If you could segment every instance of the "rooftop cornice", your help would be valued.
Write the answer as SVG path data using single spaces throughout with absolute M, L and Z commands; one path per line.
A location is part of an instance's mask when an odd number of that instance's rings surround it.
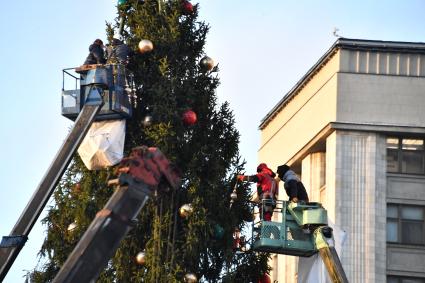
M 280 111 L 309 81 L 333 56 L 339 49 L 356 50 L 370 51 L 416 53 L 425 54 L 425 43 L 419 42 L 407 42 L 389 41 L 371 40 L 357 39 L 339 38 L 325 53 L 289 91 L 266 115 L 262 120 L 259 126 L 259 129 L 263 129 Z

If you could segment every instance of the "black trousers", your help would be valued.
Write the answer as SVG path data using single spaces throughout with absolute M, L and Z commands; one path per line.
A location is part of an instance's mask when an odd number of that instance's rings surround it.
M 291 200 L 295 197 L 302 201 L 309 202 L 309 200 L 308 195 L 304 186 L 300 181 L 295 180 L 286 181 L 284 186 L 286 192 L 289 197 L 289 200 Z

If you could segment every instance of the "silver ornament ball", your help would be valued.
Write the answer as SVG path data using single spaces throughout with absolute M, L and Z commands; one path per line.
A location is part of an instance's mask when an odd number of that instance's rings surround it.
M 146 115 L 144 118 L 143 122 L 143 126 L 146 127 L 147 127 L 151 126 L 153 121 L 153 117 L 150 115 Z
M 187 273 L 184 278 L 184 282 L 189 283 L 197 283 L 198 281 L 196 275 L 192 273 Z
M 237 193 L 234 191 L 233 191 L 230 196 L 232 200 L 236 200 L 237 198 Z
M 214 66 L 214 60 L 211 58 L 207 56 L 206 56 L 202 58 L 200 62 L 200 65 L 203 70 L 208 71 L 212 70 Z

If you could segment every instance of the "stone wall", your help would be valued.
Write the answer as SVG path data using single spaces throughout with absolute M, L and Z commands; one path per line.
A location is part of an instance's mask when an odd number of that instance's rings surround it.
M 340 256 L 346 273 L 350 282 L 385 282 L 386 268 L 386 257 L 385 253 L 386 241 L 385 235 L 386 231 L 386 186 L 385 137 L 372 133 L 337 131 L 328 137 L 326 151 L 326 206 L 330 220 L 347 232 L 346 241 Z

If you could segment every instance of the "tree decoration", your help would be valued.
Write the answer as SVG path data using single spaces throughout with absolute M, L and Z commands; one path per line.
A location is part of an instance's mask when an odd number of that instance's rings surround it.
M 213 69 L 214 65 L 214 60 L 211 58 L 207 56 L 204 56 L 200 61 L 200 65 L 202 70 L 205 71 L 209 71 Z
M 196 113 L 192 110 L 188 110 L 183 113 L 182 118 L 185 125 L 189 126 L 194 125 L 197 121 L 197 117 Z
M 240 249 L 241 245 L 240 238 L 240 232 L 239 228 L 236 227 L 233 233 L 233 249 L 236 250 Z
M 196 275 L 192 273 L 187 273 L 184 278 L 184 282 L 189 283 L 197 283 L 198 281 Z
M 193 212 L 193 206 L 190 204 L 185 204 L 181 206 L 179 210 L 179 213 L 182 218 L 186 218 L 190 216 Z
M 143 54 L 149 52 L 153 50 L 153 44 L 150 40 L 146 39 L 144 39 L 140 41 L 138 45 L 139 51 L 139 52 Z
M 136 262 L 141 265 L 144 265 L 146 261 L 146 257 L 145 252 L 139 252 L 136 256 Z
M 193 6 L 189 1 L 183 0 L 182 2 L 182 6 L 185 14 L 189 14 L 193 13 Z
M 236 182 L 235 187 L 230 195 L 231 200 L 230 201 L 230 208 L 231 208 L 233 204 L 236 200 L 238 196 L 237 197 L 236 187 L 237 183 Z
M 143 120 L 143 122 L 142 122 L 144 127 L 148 127 L 152 125 L 153 119 L 154 118 L 150 115 L 146 115 Z
M 72 190 L 73 193 L 77 194 L 81 192 L 81 185 L 80 183 L 76 183 L 73 187 Z
M 213 230 L 213 237 L 218 240 L 223 238 L 224 234 L 224 230 L 223 227 L 218 224 L 215 224 Z
M 237 199 L 237 195 L 236 191 L 232 191 L 231 196 L 230 194 L 231 200 L 235 201 Z
M 72 231 L 77 227 L 77 223 L 75 222 L 73 222 L 69 224 L 67 228 L 68 231 Z
M 128 1 L 126 0 L 118 0 L 118 5 L 122 5 L 126 3 Z
M 269 275 L 266 273 L 264 273 L 259 280 L 258 283 L 271 283 L 271 279 Z

